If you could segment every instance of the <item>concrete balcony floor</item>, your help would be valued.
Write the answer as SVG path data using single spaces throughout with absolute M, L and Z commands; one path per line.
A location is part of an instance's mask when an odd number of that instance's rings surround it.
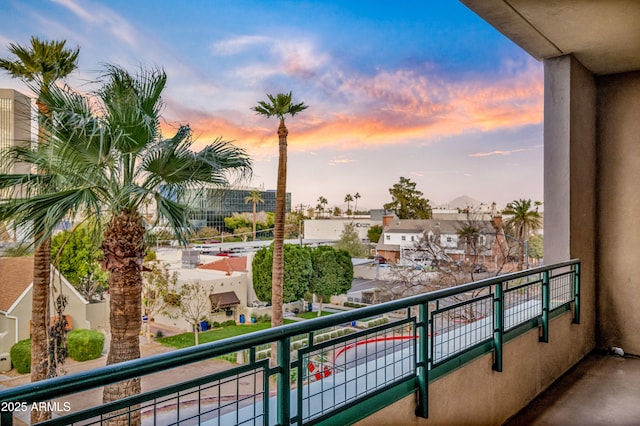
M 619 357 L 596 351 L 589 355 L 557 381 L 523 410 L 507 422 L 504 426 L 539 425 L 578 425 L 582 426 L 617 425 L 623 426 L 640 424 L 640 358 L 627 356 Z

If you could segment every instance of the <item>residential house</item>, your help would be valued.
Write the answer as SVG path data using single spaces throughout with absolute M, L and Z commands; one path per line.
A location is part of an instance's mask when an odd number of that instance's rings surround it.
M 453 216 L 447 219 L 400 220 L 392 216 L 386 216 L 381 237 L 377 247 L 377 253 L 391 263 L 400 264 L 420 264 L 427 265 L 437 262 L 457 263 L 466 262 L 480 265 L 493 270 L 501 268 L 508 259 L 509 247 L 506 242 L 502 228 L 502 221 L 500 216 L 482 215 L 470 216 L 463 214 Z M 478 236 L 472 241 L 460 234 L 467 227 L 474 227 Z
M 34 257 L 27 256 L 25 257 L 0 257 L 0 337 L 0 353 L 8 352 L 16 342 L 30 337 L 30 331 Z M 70 328 L 91 329 L 108 326 L 108 306 L 107 302 L 89 303 L 52 265 L 51 270 L 51 283 L 52 289 L 51 306 L 55 306 L 55 298 L 61 294 L 67 296 L 67 305 L 64 312 L 70 322 Z

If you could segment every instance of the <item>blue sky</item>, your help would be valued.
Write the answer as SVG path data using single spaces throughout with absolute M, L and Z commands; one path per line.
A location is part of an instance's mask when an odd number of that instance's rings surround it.
M 277 120 L 259 117 L 249 109 L 269 93 L 293 91 L 294 100 L 309 104 L 309 109 L 287 121 L 289 136 L 288 186 L 293 204 L 316 205 L 319 195 L 326 197 L 330 206 L 345 208 L 344 195 L 360 193 L 359 208 L 379 208 L 391 199 L 387 190 L 403 176 L 412 179 L 434 206 L 464 195 L 501 205 L 518 198 L 542 200 L 543 150 L 542 143 L 543 67 L 457 1 L 212 1 L 146 1 L 6 0 L 1 2 L 0 57 L 9 57 L 8 42 L 27 45 L 32 34 L 45 39 L 67 40 L 69 47 L 80 47 L 79 68 L 66 82 L 88 92 L 104 63 L 116 63 L 133 71 L 142 66 L 164 67 L 168 75 L 164 115 L 166 135 L 180 123 L 189 123 L 197 137 L 197 147 L 220 136 L 246 149 L 254 161 L 254 178 L 247 185 L 275 189 L 277 166 Z M 0 86 L 26 91 L 25 85 L 0 73 Z

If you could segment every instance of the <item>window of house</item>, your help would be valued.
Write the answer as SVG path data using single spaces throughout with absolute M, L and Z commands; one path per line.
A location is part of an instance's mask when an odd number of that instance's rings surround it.
M 390 240 L 390 235 L 386 235 L 385 238 L 386 240 Z
M 401 238 L 402 241 L 406 241 L 406 236 L 403 235 Z

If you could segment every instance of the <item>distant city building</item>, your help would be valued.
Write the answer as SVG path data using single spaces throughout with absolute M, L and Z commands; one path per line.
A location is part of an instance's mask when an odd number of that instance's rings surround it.
M 8 148 L 14 146 L 30 146 L 31 140 L 31 107 L 30 98 L 12 89 L 0 89 L 0 152 Z M 0 165 L 0 173 L 20 173 L 29 171 L 29 166 L 23 163 L 6 163 L 2 162 Z
M 253 213 L 253 203 L 245 201 L 246 197 L 250 196 L 253 191 L 259 191 L 263 202 L 257 203 L 256 212 L 275 212 L 276 198 L 276 191 L 253 188 L 234 188 L 226 189 L 215 187 L 203 187 L 196 189 L 191 189 L 185 195 L 183 202 L 190 206 L 192 210 L 189 221 L 197 228 L 208 227 L 216 228 L 220 231 L 229 231 L 225 226 L 224 219 L 231 216 L 235 213 Z M 286 192 L 286 201 L 285 212 L 291 212 L 291 194 Z
M 12 89 L 0 89 L 0 152 L 14 146 L 30 146 L 31 140 L 31 105 L 30 98 Z M 18 163 L 0 162 L 0 173 L 10 174 L 15 173 L 28 173 L 30 170 L 30 166 L 24 163 Z M 17 239 L 16 228 L 9 232 L 8 230 L 14 227 L 10 224 L 4 223 L 0 223 L 0 241 L 13 240 Z M 20 193 L 20 187 L 9 188 L 11 189 L 0 190 L 0 198 L 7 198 L 11 196 L 13 192 Z

